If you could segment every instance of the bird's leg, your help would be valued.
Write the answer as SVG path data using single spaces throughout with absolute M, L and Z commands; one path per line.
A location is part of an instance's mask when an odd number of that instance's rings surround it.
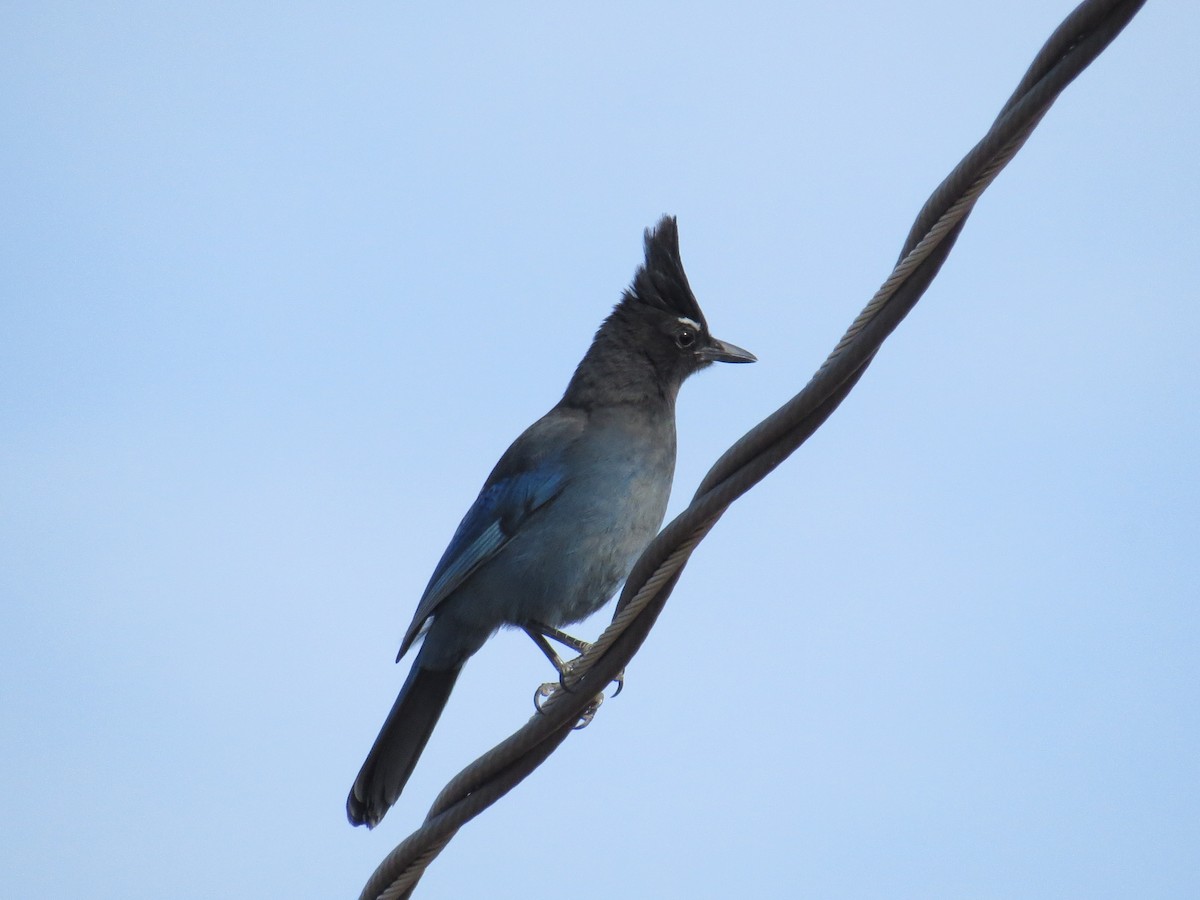
M 523 627 L 526 633 L 535 644 L 546 656 L 559 675 L 559 683 L 549 682 L 541 684 L 535 691 L 534 702 L 535 708 L 541 713 L 544 704 L 557 687 L 567 690 L 564 680 L 569 664 L 563 661 L 558 653 L 547 639 L 545 631 L 552 631 L 557 634 L 564 634 L 556 629 L 552 629 L 540 625 Z M 594 716 L 594 707 L 589 714 L 584 713 L 576 727 L 584 727 Z
M 572 648 L 581 656 L 591 647 L 591 643 L 575 637 L 551 626 L 538 623 L 533 627 L 539 630 L 543 641 L 547 638 L 552 639 L 563 645 Z M 563 666 L 556 666 L 560 673 L 560 682 L 565 690 L 569 689 L 562 682 L 563 678 L 577 660 L 572 660 Z M 617 686 L 612 696 L 617 697 L 624 686 L 624 669 L 613 679 Z M 551 660 L 558 659 L 557 654 Z
M 534 623 L 526 630 L 535 641 L 539 640 L 530 629 L 531 628 L 538 632 L 540 637 L 552 639 L 563 645 L 572 649 L 581 655 L 591 647 L 590 643 L 566 633 L 557 628 L 539 623 Z
M 526 627 L 523 629 L 539 649 L 545 654 L 552 665 L 561 676 L 564 672 L 566 665 L 554 648 L 551 645 L 543 633 L 530 627 Z
M 564 661 L 550 643 L 549 638 L 573 650 L 580 656 L 590 647 L 590 643 L 574 637 L 556 628 L 537 622 L 533 622 L 523 628 L 527 634 L 547 657 L 559 675 L 559 686 L 564 690 L 569 690 L 564 680 L 578 658 L 568 661 Z
M 548 658 L 559 674 L 559 685 L 564 690 L 570 690 L 565 681 L 566 677 L 578 661 L 578 656 L 582 656 L 591 647 L 590 643 L 567 633 L 557 628 L 538 622 L 533 622 L 523 629 Z M 547 640 L 552 640 L 575 651 L 579 655 L 574 659 L 564 662 Z M 618 677 L 618 694 L 623 683 L 623 671 Z
M 559 680 L 557 685 L 553 682 L 541 684 L 535 693 L 535 707 L 540 711 L 548 698 L 556 687 L 570 691 L 564 680 L 579 658 L 564 662 L 547 639 L 551 639 L 574 650 L 581 656 L 588 650 L 591 644 L 568 634 L 555 627 L 536 622 L 524 627 L 525 631 L 546 656 L 559 674 Z M 603 694 L 598 694 L 594 701 L 582 713 L 576 729 L 582 728 L 589 724 L 604 698 Z M 614 697 L 620 693 L 624 684 L 624 671 L 614 679 L 617 685 Z

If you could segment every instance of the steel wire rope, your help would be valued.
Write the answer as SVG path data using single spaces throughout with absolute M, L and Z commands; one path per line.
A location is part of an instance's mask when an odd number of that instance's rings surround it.
M 920 211 L 904 244 L 897 265 L 804 388 L 730 447 L 709 470 L 690 504 L 647 547 L 628 578 L 611 625 L 572 666 L 560 689 L 554 691 L 529 722 L 460 772 L 438 795 L 423 824 L 386 856 L 364 887 L 359 900 L 397 900 L 410 895 L 426 868 L 461 827 L 509 791 L 548 757 L 573 729 L 578 717 L 622 670 L 641 645 L 673 589 L 692 552 L 727 508 L 797 449 L 829 417 L 861 377 L 884 340 L 916 304 L 941 267 L 979 196 L 1021 147 L 1062 90 L 1102 52 L 1144 4 L 1146 0 L 1085 0 L 1065 18 L 1041 49 L 988 132 L 941 183 Z

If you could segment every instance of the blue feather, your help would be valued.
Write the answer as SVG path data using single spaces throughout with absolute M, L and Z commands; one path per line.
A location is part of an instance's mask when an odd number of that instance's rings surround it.
M 418 605 L 416 614 L 401 644 L 397 661 L 406 653 L 426 622 L 440 604 L 458 588 L 477 568 L 496 556 L 518 531 L 529 516 L 559 494 L 566 481 L 565 473 L 560 465 L 543 463 L 533 470 L 518 473 L 486 485 L 460 524 L 435 570 Z

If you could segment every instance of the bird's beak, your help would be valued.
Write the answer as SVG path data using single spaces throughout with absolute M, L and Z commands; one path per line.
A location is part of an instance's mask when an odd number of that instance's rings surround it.
M 757 361 L 756 356 L 750 352 L 735 345 L 711 337 L 707 346 L 701 347 L 696 353 L 702 360 L 732 363 L 749 363 Z

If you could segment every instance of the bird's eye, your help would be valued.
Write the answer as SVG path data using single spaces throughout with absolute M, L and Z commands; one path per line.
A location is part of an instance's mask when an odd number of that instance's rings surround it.
M 692 347 L 695 343 L 696 339 L 696 334 L 693 330 L 684 328 L 677 333 L 675 340 L 678 347 L 685 349 Z

